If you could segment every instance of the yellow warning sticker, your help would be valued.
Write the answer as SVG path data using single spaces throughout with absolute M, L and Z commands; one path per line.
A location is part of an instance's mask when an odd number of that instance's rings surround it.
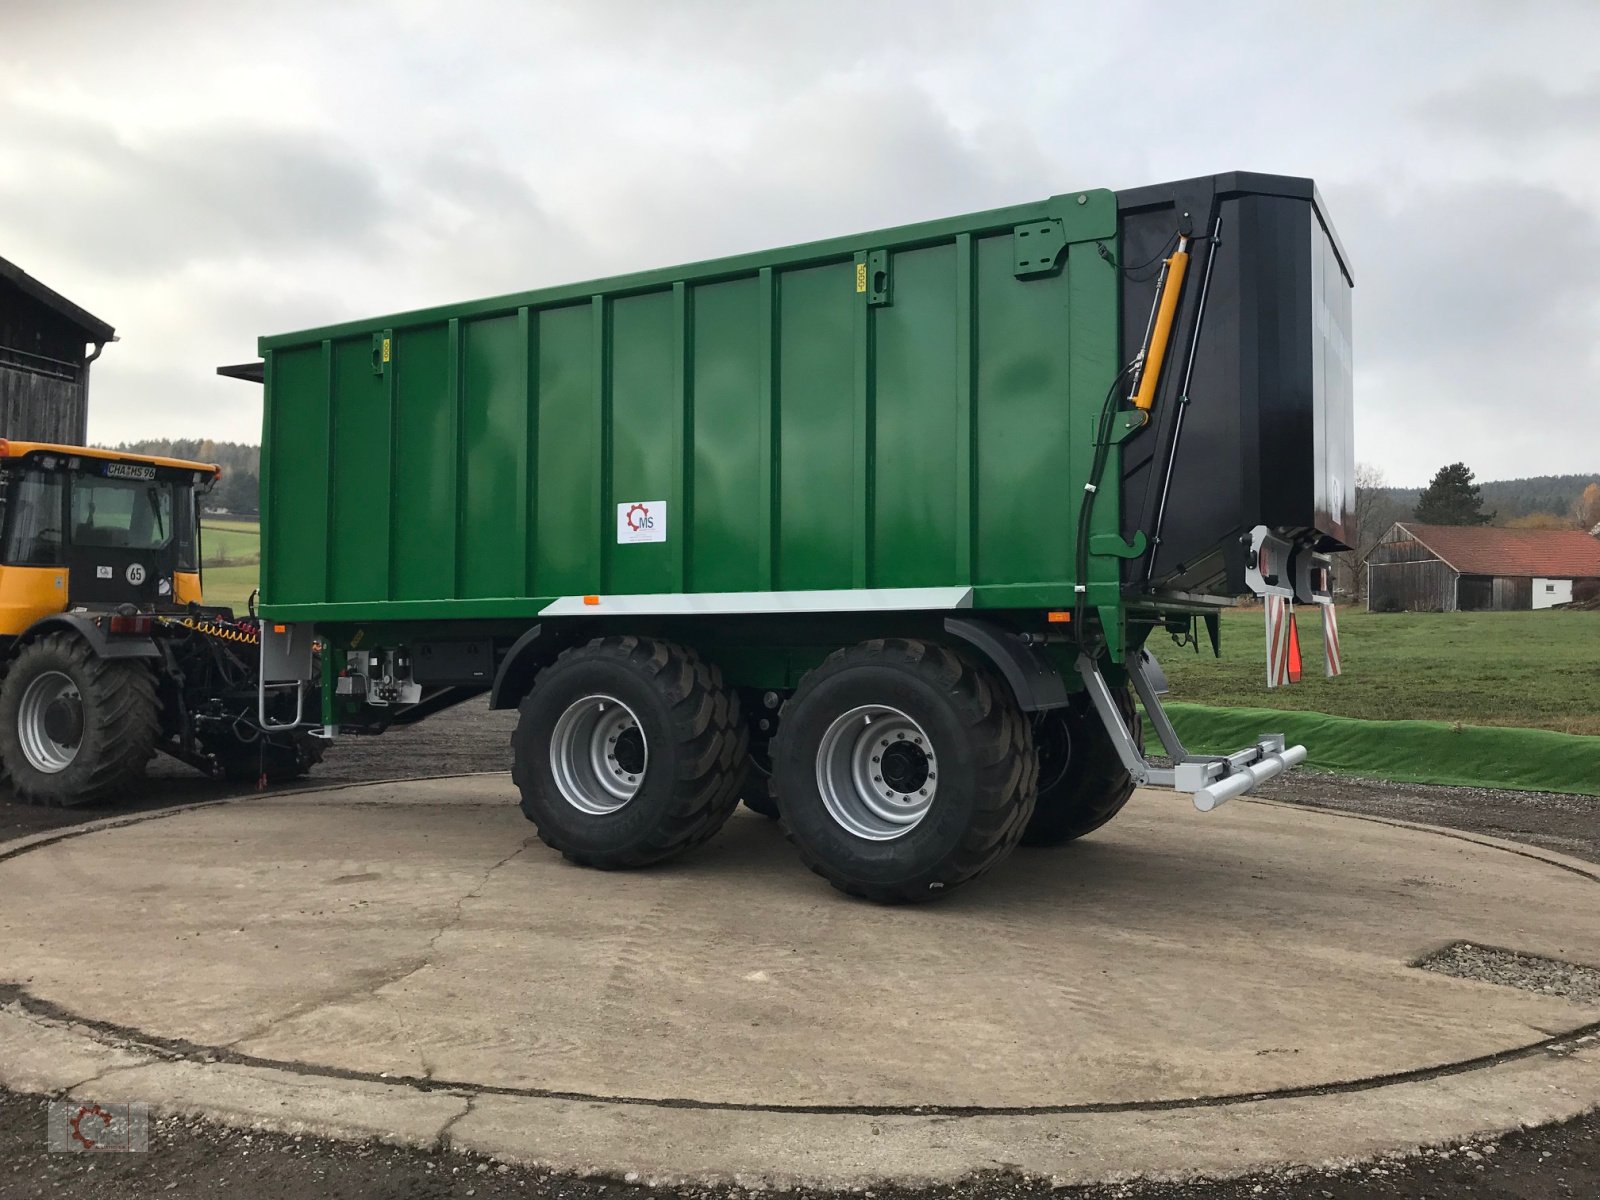
M 390 362 L 391 356 L 391 339 L 385 336 L 381 342 L 381 360 L 384 364 Z
M 855 270 L 855 292 L 864 294 L 867 290 L 867 266 L 865 262 L 857 262 Z

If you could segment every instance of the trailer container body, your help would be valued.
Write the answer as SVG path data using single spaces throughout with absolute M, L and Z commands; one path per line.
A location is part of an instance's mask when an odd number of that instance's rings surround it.
M 1106 725 L 1111 755 L 1137 782 L 1158 778 L 1129 743 L 1124 684 L 1155 687 L 1143 645 L 1155 628 L 1189 631 L 1242 591 L 1326 602 L 1326 553 L 1346 547 L 1352 482 L 1349 269 L 1311 181 L 1234 173 L 1126 191 L 1083 190 L 1007 208 L 714 261 L 261 338 L 264 372 L 262 613 L 287 641 L 262 686 L 294 686 L 313 634 L 324 646 L 319 719 L 330 732 L 379 727 L 485 687 L 501 707 L 527 698 L 563 650 L 612 637 L 643 638 L 714 661 L 730 695 L 743 696 L 759 770 L 804 678 L 847 648 L 893 636 L 945 653 L 1002 682 L 1026 722 L 1079 706 Z M 1233 761 L 1205 760 L 1175 782 L 1195 792 L 1296 757 L 1266 742 Z

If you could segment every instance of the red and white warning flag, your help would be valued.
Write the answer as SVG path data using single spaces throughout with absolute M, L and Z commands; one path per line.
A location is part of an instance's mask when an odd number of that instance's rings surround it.
M 1271 688 L 1299 681 L 1301 676 L 1301 656 L 1292 600 L 1285 597 L 1269 594 L 1264 598 L 1267 654 L 1267 686 Z
M 1322 623 L 1325 654 L 1325 668 L 1327 677 L 1333 677 L 1341 674 L 1340 648 L 1335 609 L 1333 603 L 1325 603 L 1320 606 L 1322 610 Z

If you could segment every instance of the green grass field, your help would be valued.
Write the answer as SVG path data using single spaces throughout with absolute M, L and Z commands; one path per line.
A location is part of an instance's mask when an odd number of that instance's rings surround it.
M 209 604 L 230 606 L 239 612 L 244 612 L 249 594 L 257 585 L 260 555 L 260 526 L 256 519 L 219 515 L 202 519 L 203 584 L 205 599 Z
M 1233 610 L 1222 614 L 1222 659 L 1214 659 L 1202 632 L 1200 655 L 1158 636 L 1149 643 L 1169 677 L 1172 699 L 1206 705 L 1307 711 L 1373 720 L 1429 720 L 1478 725 L 1528 727 L 1600 736 L 1600 612 L 1415 613 L 1373 614 L 1342 607 L 1338 613 L 1344 674 L 1331 680 L 1324 676 L 1320 618 L 1311 605 L 1297 608 L 1304 664 L 1303 681 L 1285 688 L 1266 689 L 1263 616 L 1260 609 Z
M 257 520 L 231 517 L 208 517 L 202 520 L 202 544 L 205 564 L 238 565 L 260 562 L 260 526 Z

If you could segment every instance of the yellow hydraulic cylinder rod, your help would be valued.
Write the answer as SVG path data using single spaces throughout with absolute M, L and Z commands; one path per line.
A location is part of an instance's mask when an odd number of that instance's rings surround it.
M 1181 293 L 1181 288 L 1189 259 L 1188 238 L 1180 238 L 1178 247 L 1166 261 L 1165 281 L 1147 355 L 1140 376 L 1138 388 L 1132 398 L 1133 404 L 1142 411 L 1148 411 L 1153 404 Z

